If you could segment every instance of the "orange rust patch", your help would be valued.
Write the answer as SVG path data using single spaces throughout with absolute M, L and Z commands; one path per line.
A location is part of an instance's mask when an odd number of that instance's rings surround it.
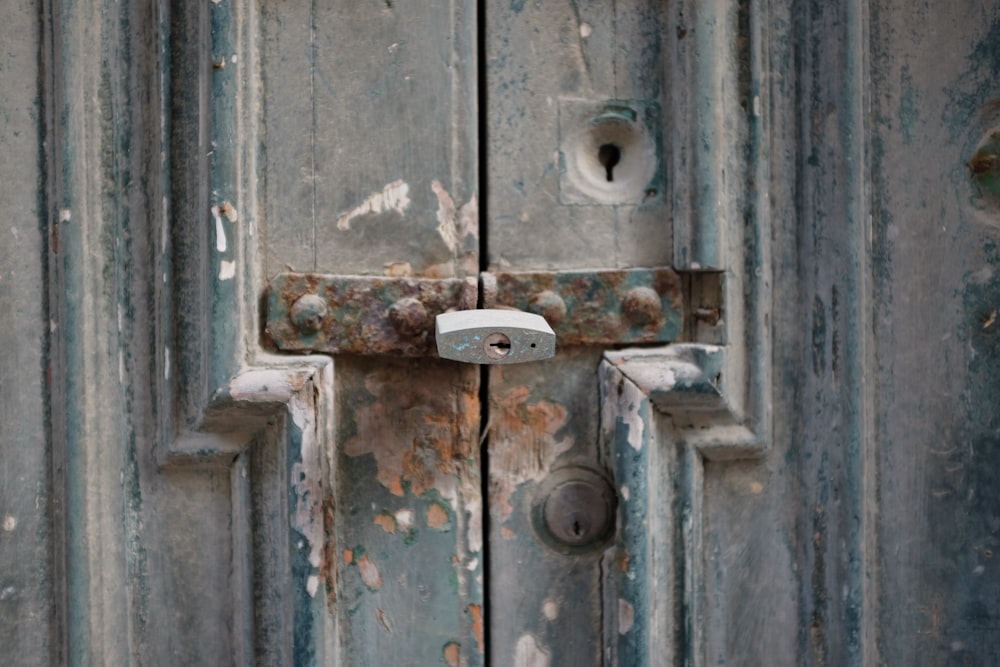
M 428 507 L 427 514 L 427 525 L 431 528 L 440 530 L 448 525 L 449 521 L 449 517 L 447 512 L 439 503 L 433 503 Z
M 367 555 L 363 555 L 358 564 L 360 574 L 363 582 L 370 590 L 377 591 L 383 586 L 383 580 L 376 566 Z
M 375 516 L 374 523 L 382 528 L 387 533 L 394 533 L 396 530 L 396 521 L 393 515 L 383 512 Z
M 483 642 L 484 629 L 483 624 L 482 610 L 480 605 L 476 604 L 470 604 L 468 609 L 472 619 L 473 630 L 477 643 L 477 649 L 479 653 L 483 653 L 484 649 Z
M 450 642 L 444 646 L 444 658 L 447 664 L 453 667 L 458 667 L 460 660 L 460 645 L 456 642 Z
M 345 565 L 349 565 L 353 563 L 354 557 L 353 551 L 350 549 L 343 549 L 343 560 Z
M 526 384 L 495 392 L 492 400 L 491 456 L 493 460 L 491 467 L 495 472 L 490 481 L 490 501 L 499 511 L 501 522 L 506 521 L 514 511 L 510 500 L 518 486 L 528 481 L 542 480 L 557 458 L 573 446 L 571 435 L 556 440 L 556 435 L 567 424 L 568 412 L 565 406 L 546 400 L 529 403 L 531 389 Z
M 516 535 L 515 531 L 509 527 L 505 526 L 501 530 L 501 534 L 504 539 L 515 539 Z
M 630 560 L 630 556 L 627 549 L 626 549 L 618 555 L 618 561 L 619 567 L 623 573 L 627 573 L 629 568 Z
M 419 496 L 434 488 L 446 497 L 454 496 L 456 481 L 478 477 L 478 442 L 479 418 L 477 369 L 451 366 L 421 366 L 418 373 L 411 362 L 399 360 L 377 368 L 365 376 L 365 388 L 374 399 L 372 403 L 357 407 L 352 415 L 357 434 L 344 444 L 349 456 L 374 455 L 377 467 L 376 480 L 396 496 L 403 496 L 407 492 Z

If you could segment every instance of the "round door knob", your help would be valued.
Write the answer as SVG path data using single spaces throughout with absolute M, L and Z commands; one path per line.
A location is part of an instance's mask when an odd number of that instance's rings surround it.
M 615 494 L 605 479 L 595 472 L 585 469 L 563 469 L 555 473 L 548 491 L 542 503 L 541 514 L 545 530 L 558 544 L 574 548 L 588 548 L 605 542 L 613 533 L 616 504 Z

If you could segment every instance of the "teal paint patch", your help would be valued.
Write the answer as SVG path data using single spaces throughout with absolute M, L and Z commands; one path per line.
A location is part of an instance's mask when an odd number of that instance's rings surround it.
M 943 442 L 940 468 L 930 472 L 930 483 L 936 491 L 935 502 L 927 507 L 934 553 L 928 556 L 937 566 L 937 576 L 949 586 L 940 614 L 942 635 L 948 637 L 950 646 L 940 646 L 930 657 L 939 662 L 952 661 L 956 664 L 995 664 L 1000 652 L 1000 637 L 994 629 L 1000 624 L 996 601 L 1000 598 L 1000 571 L 994 566 L 1000 556 L 1000 504 L 997 493 L 1000 488 L 1000 414 L 996 408 L 1000 401 L 1000 243 L 991 237 L 983 243 L 982 259 L 989 276 L 982 269 L 964 275 L 961 297 L 964 316 L 960 336 L 967 351 L 967 379 L 955 421 L 943 431 L 952 434 L 949 442 Z
M 913 81 L 908 65 L 903 65 L 900 76 L 900 87 L 901 91 L 898 114 L 900 130 L 905 144 L 911 143 L 913 128 L 919 119 L 919 109 L 917 99 L 917 92 L 914 87 Z

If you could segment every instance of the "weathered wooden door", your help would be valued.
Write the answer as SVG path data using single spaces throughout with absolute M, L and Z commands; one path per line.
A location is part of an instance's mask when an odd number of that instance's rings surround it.
M 12 0 L 0 20 L 0 301 L 9 331 L 0 371 L 0 635 L 9 664 L 584 665 L 988 665 L 1000 662 L 1000 510 L 998 433 L 1000 170 L 1000 10 L 985 3 L 817 2 L 773 0 L 131 1 Z M 494 305 L 541 313 L 557 332 L 557 356 L 546 361 L 482 366 L 438 359 L 433 336 L 436 313 Z

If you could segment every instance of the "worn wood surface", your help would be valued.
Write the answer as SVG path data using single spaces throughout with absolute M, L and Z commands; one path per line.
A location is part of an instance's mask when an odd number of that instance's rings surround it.
M 292 269 L 331 273 L 440 277 L 476 276 L 479 245 L 477 184 L 475 3 L 274 3 L 261 6 L 263 259 L 265 276 Z M 336 365 L 336 440 L 326 443 L 334 461 L 327 501 L 332 518 L 326 551 L 332 579 L 328 602 L 341 621 L 341 660 L 346 664 L 482 664 L 484 652 L 479 435 L 479 373 L 475 367 L 430 359 L 403 361 L 343 357 Z
M 7 660 L 24 665 L 52 665 L 61 654 L 57 636 L 52 633 L 50 619 L 55 610 L 57 585 L 49 557 L 57 539 L 52 526 L 53 501 L 49 463 L 46 371 L 48 350 L 45 281 L 45 225 L 43 188 L 44 174 L 40 147 L 44 119 L 39 97 L 41 36 L 38 30 L 40 3 L 27 0 L 8 4 L 0 28 L 0 88 L 5 92 L 0 98 L 0 197 L 5 209 L 0 245 L 0 308 L 6 315 L 7 343 L 0 359 L 0 568 L 0 637 Z
M 844 2 L 515 2 L 455 3 L 100 2 L 16 1 L 4 7 L 0 40 L 0 195 L 6 215 L 0 246 L 0 300 L 12 334 L 0 363 L 0 629 L 6 663 L 32 664 L 869 665 L 993 664 L 1000 662 L 997 469 L 998 192 L 995 179 L 1000 13 L 986 3 Z M 261 336 L 258 303 L 269 276 L 285 270 L 424 276 L 474 276 L 483 232 L 494 268 L 516 270 L 676 265 L 691 293 L 723 302 L 721 323 L 685 326 L 704 358 L 678 356 L 679 346 L 642 351 L 562 347 L 552 361 L 490 370 L 485 412 L 478 368 L 432 359 L 272 356 Z M 573 127 L 606 100 L 636 101 L 656 144 L 658 165 L 638 200 L 571 180 Z M 538 523 L 538 500 L 554 472 L 573 464 L 608 476 L 618 497 L 617 529 L 605 550 L 560 552 Z M 694 398 L 678 398 L 677 379 L 710 368 Z M 480 150 L 488 211 L 482 228 L 477 218 Z M 485 145 L 476 139 L 478 86 L 483 86 Z M 480 460 L 480 426 L 487 428 L 488 458 Z M 480 46 L 486 78 L 476 80 Z

